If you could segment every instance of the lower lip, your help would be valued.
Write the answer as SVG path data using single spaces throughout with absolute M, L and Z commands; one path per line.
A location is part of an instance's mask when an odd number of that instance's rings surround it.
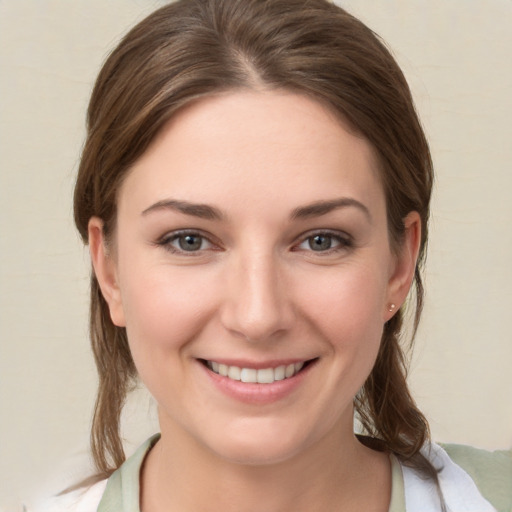
M 226 395 L 238 401 L 249 404 L 255 404 L 260 405 L 273 403 L 283 399 L 293 393 L 300 385 L 316 362 L 312 362 L 292 377 L 266 384 L 252 383 L 246 383 L 228 378 L 220 375 L 207 368 L 203 363 L 199 362 L 200 365 L 213 384 L 222 392 Z

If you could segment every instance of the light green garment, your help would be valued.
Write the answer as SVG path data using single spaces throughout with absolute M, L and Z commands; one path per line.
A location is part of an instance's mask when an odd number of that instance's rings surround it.
M 455 463 L 462 467 L 474 480 L 483 496 L 500 512 L 512 512 L 512 452 L 508 451 L 496 452 L 490 452 L 460 445 L 445 445 L 443 447 Z M 109 479 L 104 493 L 98 508 L 98 512 L 140 512 L 139 502 L 140 490 L 139 480 L 141 467 L 146 455 L 159 438 L 159 435 L 155 435 L 144 443 Z M 392 492 L 389 512 L 406 512 L 404 487 L 401 466 L 396 457 L 391 456 L 392 476 Z
M 491 452 L 463 445 L 450 444 L 446 445 L 442 445 L 452 460 L 466 471 L 474 481 L 483 497 L 487 499 L 499 512 L 512 512 L 512 450 Z

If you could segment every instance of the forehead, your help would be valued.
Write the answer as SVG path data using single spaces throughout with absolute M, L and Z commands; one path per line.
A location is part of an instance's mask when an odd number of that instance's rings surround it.
M 130 202 L 149 203 L 167 195 L 197 202 L 220 202 L 241 208 L 271 200 L 285 204 L 304 203 L 342 195 L 356 196 L 359 200 L 372 203 L 383 198 L 376 159 L 371 144 L 348 128 L 342 120 L 322 104 L 305 96 L 284 91 L 258 92 L 238 91 L 201 99 L 178 112 L 164 128 L 150 147 L 135 164 L 122 187 L 119 206 L 122 207 L 123 197 L 130 196 Z

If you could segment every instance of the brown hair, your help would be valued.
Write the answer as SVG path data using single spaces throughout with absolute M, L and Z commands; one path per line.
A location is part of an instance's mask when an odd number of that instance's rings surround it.
M 92 216 L 101 217 L 107 237 L 114 231 L 116 218 L 116 194 L 131 165 L 142 155 L 171 116 L 180 108 L 198 98 L 224 91 L 243 88 L 286 89 L 304 94 L 326 104 L 372 144 L 378 156 L 386 198 L 390 241 L 398 247 L 404 231 L 403 218 L 413 210 L 421 215 L 422 229 L 421 249 L 415 275 L 414 326 L 416 330 L 422 307 L 423 291 L 420 270 L 425 251 L 430 198 L 433 176 L 429 148 L 415 111 L 409 88 L 399 67 L 380 39 L 361 22 L 327 0 L 179 0 L 156 11 L 131 30 L 107 59 L 97 79 L 88 109 L 88 130 L 74 195 L 74 216 L 79 231 L 86 244 L 88 222 Z M 406 385 L 406 365 L 400 338 L 404 311 L 399 311 L 385 326 L 379 354 L 374 368 L 355 401 L 356 410 L 365 432 L 406 463 L 423 470 L 435 479 L 435 471 L 418 450 L 429 437 L 427 421 L 415 404 Z M 99 474 L 107 477 L 125 459 L 120 434 L 120 416 L 126 396 L 137 377 L 124 329 L 114 326 L 94 275 L 92 275 L 90 324 L 92 344 L 99 375 L 99 386 L 92 428 L 92 451 Z

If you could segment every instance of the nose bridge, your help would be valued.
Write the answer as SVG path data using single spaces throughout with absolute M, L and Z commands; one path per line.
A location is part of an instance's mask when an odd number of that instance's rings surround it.
M 224 306 L 224 325 L 230 330 L 252 341 L 260 341 L 268 339 L 278 333 L 289 329 L 292 319 L 292 310 L 285 284 L 279 257 L 270 249 L 261 248 L 257 250 L 239 252 L 231 263 L 229 271 L 226 302 Z

